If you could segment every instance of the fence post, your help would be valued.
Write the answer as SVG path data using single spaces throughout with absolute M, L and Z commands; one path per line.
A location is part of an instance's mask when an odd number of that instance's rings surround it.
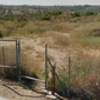
M 52 95 L 54 95 L 55 91 L 55 66 L 56 68 L 55 64 L 53 67 L 52 65 Z
M 69 60 L 68 71 L 68 82 L 67 93 L 68 99 L 70 96 L 70 58 L 69 56 Z
M 3 65 L 5 65 L 5 57 L 4 50 L 4 46 L 2 46 L 2 50 L 3 58 Z M 5 69 L 3 69 L 4 73 L 3 71 L 4 74 L 4 78 L 5 76 Z
M 18 68 L 18 44 L 16 39 L 16 65 Z
M 45 44 L 45 89 L 47 89 L 47 80 L 48 76 L 47 67 L 47 44 Z
M 5 59 L 4 50 L 4 46 L 2 46 L 2 50 L 3 58 L 3 65 L 5 65 Z
M 20 45 L 20 41 L 18 41 L 18 66 L 19 78 L 20 83 L 21 81 L 21 54 Z

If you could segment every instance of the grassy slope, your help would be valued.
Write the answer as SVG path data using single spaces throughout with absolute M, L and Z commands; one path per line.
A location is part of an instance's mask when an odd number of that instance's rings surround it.
M 71 68 L 71 86 L 74 87 L 87 88 L 85 87 L 95 86 L 96 82 L 99 82 L 100 84 L 100 78 L 98 77 L 99 73 L 99 59 L 100 53 L 98 53 L 100 48 L 99 43 L 100 45 L 100 19 L 100 15 L 95 15 L 97 16 L 82 17 L 78 18 L 78 21 L 76 22 L 71 22 L 67 21 L 64 19 L 52 18 L 52 20 L 48 21 L 42 21 L 38 20 L 32 21 L 24 21 L 18 22 L 17 20 L 11 21 L 0 21 L 0 32 L 1 36 L 9 38 L 16 38 L 21 39 L 21 37 L 24 38 L 28 38 L 26 37 L 33 39 L 41 38 L 41 42 L 37 45 L 41 45 L 42 47 L 46 44 L 44 43 L 48 43 L 49 47 L 50 48 L 55 50 L 56 51 L 64 52 L 66 56 L 66 60 L 70 54 L 72 59 Z M 23 65 L 27 70 L 27 66 L 29 66 L 29 71 L 28 69 L 26 73 L 27 73 L 34 76 L 33 70 L 37 70 L 37 68 L 33 67 L 36 69 L 32 69 L 31 66 L 40 66 L 42 61 L 45 61 L 43 60 L 42 60 L 44 56 L 40 54 L 42 52 L 38 52 L 39 54 L 36 59 L 34 56 L 33 58 L 28 56 L 28 53 L 24 53 L 27 51 L 31 51 L 31 52 L 35 49 L 30 46 L 32 45 L 24 45 L 26 46 L 22 46 L 22 49 L 23 55 L 27 58 L 22 60 L 24 61 Z M 67 75 L 67 67 L 66 67 L 68 62 L 64 61 L 65 65 L 62 69 L 60 68 L 59 67 L 57 71 L 61 74 L 60 76 L 64 85 L 66 88 L 67 76 L 65 77 L 66 73 Z M 53 59 L 55 58 L 53 56 L 49 54 L 50 58 Z M 39 64 L 33 62 L 39 61 Z M 58 91 L 62 91 L 58 88 L 57 89 Z M 93 84 L 90 83 L 92 82 Z

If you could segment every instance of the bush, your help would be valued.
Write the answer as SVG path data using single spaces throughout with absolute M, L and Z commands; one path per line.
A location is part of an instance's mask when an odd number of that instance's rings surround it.
M 10 17 L 6 17 L 4 18 L 2 19 L 6 21 L 12 20 L 12 18 Z
M 87 16 L 92 15 L 97 15 L 97 13 L 92 11 L 88 11 L 83 14 L 83 15 Z
M 50 20 L 52 18 L 48 15 L 44 15 L 39 18 L 42 20 Z
M 80 12 L 75 12 L 70 14 L 74 17 L 80 17 L 81 13 L 80 15 Z
M 68 20 L 71 22 L 77 22 L 78 18 L 72 18 Z
M 9 29 L 7 29 L 3 27 L 1 27 L 0 32 L 0 37 L 9 36 L 10 34 L 8 30 Z
M 49 16 L 47 15 L 51 15 L 51 12 L 49 11 L 45 12 L 44 11 L 44 15 Z
M 3 37 L 2 31 L 0 29 L 0 38 Z
M 60 10 L 55 10 L 57 11 L 52 11 L 52 13 L 50 14 L 54 15 L 58 15 L 62 14 L 62 11 Z

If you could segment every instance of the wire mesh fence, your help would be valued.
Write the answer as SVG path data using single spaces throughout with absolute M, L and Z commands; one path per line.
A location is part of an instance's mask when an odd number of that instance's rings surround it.
M 87 100 L 95 100 L 93 99 L 99 100 L 100 98 L 100 93 L 99 95 L 100 89 L 100 79 L 99 75 L 100 71 L 100 56 L 92 54 L 89 53 L 91 52 L 85 52 L 81 50 L 80 51 L 74 54 L 71 54 L 71 62 L 67 59 L 66 58 L 66 63 L 70 63 L 65 65 L 67 65 L 68 66 L 59 69 L 58 65 L 57 67 L 56 65 L 56 74 L 57 74 L 61 84 L 59 84 L 59 82 L 56 77 L 55 90 L 56 92 L 61 95 L 76 99 Z M 48 65 L 48 73 L 49 71 L 48 75 L 49 79 L 48 77 L 48 85 L 51 90 L 52 83 L 51 82 L 51 68 L 49 64 Z M 70 81 L 70 88 L 69 85 L 69 81 Z M 64 91 L 62 88 L 63 85 Z M 70 64 L 70 68 L 69 70 L 69 66 Z M 70 75 L 70 77 L 69 77 L 69 73 Z M 70 69 L 70 73 L 69 72 Z M 52 64 L 52 61 L 51 62 Z M 71 78 L 69 79 L 71 80 L 68 79 Z

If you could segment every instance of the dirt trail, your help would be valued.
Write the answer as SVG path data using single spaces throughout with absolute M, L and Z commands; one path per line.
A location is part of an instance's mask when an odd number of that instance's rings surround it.
M 42 91 L 41 93 L 41 90 L 37 92 L 38 91 L 34 91 L 27 89 L 26 89 L 16 83 L 16 84 L 12 82 L 8 82 L 0 81 L 0 96 L 6 98 L 10 100 L 46 100 L 45 95 L 44 95 Z
M 48 48 L 48 56 L 51 57 L 52 60 L 53 60 L 53 62 L 55 62 L 57 67 L 65 66 L 64 60 L 66 58 L 65 52 L 61 52 L 61 51 L 55 49 L 52 49 L 52 48 Z M 41 41 L 41 38 L 37 38 L 37 39 L 21 39 L 22 42 L 25 42 L 22 45 L 27 45 L 33 47 L 34 49 L 31 54 L 35 56 L 37 56 L 38 52 L 42 53 L 42 54 L 45 54 L 45 46 L 43 47 L 39 45 Z M 45 55 L 44 56 L 45 57 Z M 43 63 L 44 64 L 44 63 Z M 44 65 L 43 66 L 44 66 Z

